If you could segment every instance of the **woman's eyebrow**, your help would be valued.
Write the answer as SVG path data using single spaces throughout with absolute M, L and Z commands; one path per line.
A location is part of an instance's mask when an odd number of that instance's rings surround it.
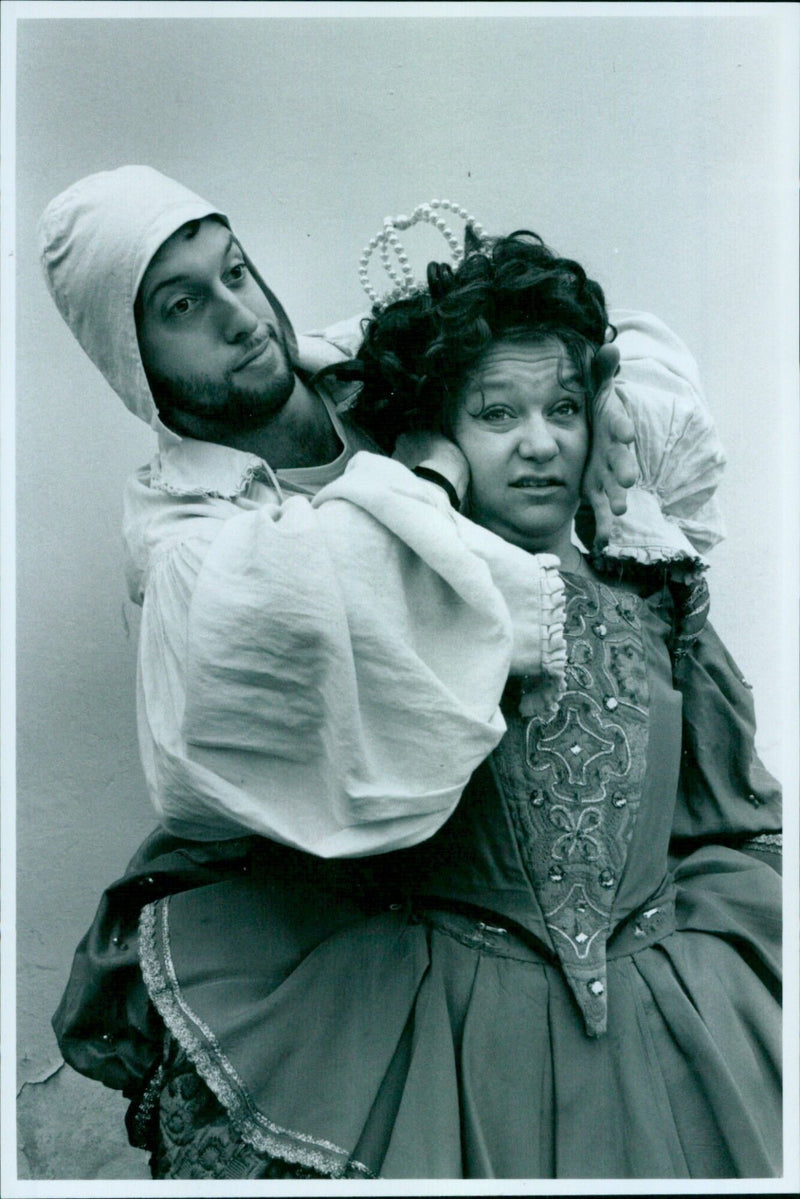
M 509 390 L 513 389 L 516 385 L 514 381 L 504 376 L 481 375 L 480 377 L 472 379 L 469 383 L 469 386 L 478 390 L 482 390 L 488 387 L 495 389 Z

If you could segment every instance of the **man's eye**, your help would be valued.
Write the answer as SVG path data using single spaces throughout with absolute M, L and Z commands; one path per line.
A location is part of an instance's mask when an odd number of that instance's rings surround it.
M 248 273 L 248 269 L 246 263 L 242 261 L 234 264 L 228 271 L 228 276 L 231 282 L 240 282 L 244 280 Z
M 180 316 L 185 315 L 192 310 L 193 300 L 189 297 L 180 297 L 169 305 L 167 311 L 168 315 L 173 316 Z

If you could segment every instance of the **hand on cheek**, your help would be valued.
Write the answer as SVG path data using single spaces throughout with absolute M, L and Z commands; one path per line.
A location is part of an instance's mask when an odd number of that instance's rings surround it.
M 613 517 L 624 514 L 627 508 L 626 490 L 636 482 L 638 471 L 634 446 L 634 427 L 614 386 L 614 379 L 619 363 L 619 350 L 612 344 L 602 346 L 593 359 L 592 372 L 596 389 L 592 405 L 592 445 L 582 484 L 583 495 L 593 509 L 595 521 L 595 548 L 605 545 L 609 539 Z

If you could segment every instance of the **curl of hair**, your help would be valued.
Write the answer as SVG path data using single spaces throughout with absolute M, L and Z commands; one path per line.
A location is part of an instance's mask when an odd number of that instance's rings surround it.
M 449 431 L 461 389 L 485 352 L 497 340 L 537 340 L 555 336 L 563 345 L 588 395 L 593 393 L 591 362 L 594 353 L 617 332 L 609 325 L 603 290 L 574 260 L 558 257 L 537 235 L 523 229 L 469 251 L 454 273 L 434 272 L 434 278 L 447 285 L 430 289 L 373 312 L 357 357 L 357 370 L 364 384 L 349 413 L 389 453 L 399 435 L 413 431 Z M 353 363 L 347 365 L 351 379 Z

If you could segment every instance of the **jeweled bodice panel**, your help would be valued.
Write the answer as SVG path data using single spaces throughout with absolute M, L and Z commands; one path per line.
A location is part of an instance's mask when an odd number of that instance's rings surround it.
M 556 715 L 547 721 L 524 717 L 525 703 L 511 702 L 505 710 L 509 731 L 492 757 L 493 770 L 512 818 L 519 849 L 555 948 L 592 1036 L 604 1031 L 606 1024 L 606 943 L 612 929 L 612 909 L 640 806 L 647 759 L 649 728 L 649 689 L 639 615 L 641 602 L 637 597 L 586 580 L 568 577 L 565 633 L 568 646 L 567 690 Z

